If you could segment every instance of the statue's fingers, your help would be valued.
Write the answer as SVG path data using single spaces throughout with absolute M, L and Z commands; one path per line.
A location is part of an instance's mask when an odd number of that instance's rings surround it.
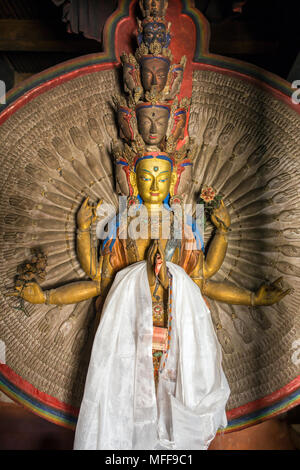
M 33 286 L 37 285 L 37 283 L 33 281 L 29 282 L 25 282 L 27 283 L 23 286 L 19 288 L 20 290 L 25 288 L 26 286 L 26 288 L 31 287 L 35 287 Z
M 97 204 L 94 208 L 93 206 L 92 213 L 92 222 L 93 222 L 97 219 L 98 215 L 98 209 L 99 209 L 103 202 L 102 198 Z
M 157 251 L 155 246 L 152 250 L 150 257 L 151 264 L 154 265 L 156 252 L 157 252 Z
M 164 249 L 163 251 L 161 243 L 159 240 L 158 247 L 158 251 L 160 255 L 162 260 L 164 260 Z
M 213 213 L 211 215 L 211 222 L 215 225 L 219 224 L 218 223 L 216 215 Z
M 215 213 L 224 214 L 224 211 L 225 207 L 223 203 L 222 204 L 222 200 L 220 203 L 214 210 Z
M 291 288 L 289 289 L 288 289 L 284 291 L 283 290 L 282 297 L 286 297 L 284 296 L 289 295 L 293 293 L 294 291 L 295 290 Z
M 153 258 L 153 250 L 154 246 L 152 245 L 151 245 L 148 251 L 148 255 L 147 257 L 149 261 L 152 265 L 153 262 L 152 260 Z
M 97 204 L 95 210 L 96 214 L 97 212 L 97 211 L 103 203 L 103 199 L 101 199 Z
M 15 291 L 10 293 L 5 293 L 4 296 L 7 297 L 18 297 L 20 296 L 20 292 L 19 291 Z
M 271 285 L 275 287 L 281 288 L 282 286 L 283 277 L 281 277 L 279 278 L 272 283 Z
M 155 258 L 157 253 L 159 253 L 159 247 L 158 240 L 155 240 L 155 242 L 153 248 L 153 263 L 155 262 Z
M 215 217 L 216 221 L 215 225 L 219 228 L 223 228 L 222 227 L 226 230 L 228 230 L 228 228 L 226 224 L 225 224 L 223 220 L 216 216 Z
M 153 244 L 155 243 L 152 243 L 149 248 L 148 251 L 148 252 L 150 255 L 153 251 L 155 245 Z
M 87 206 L 89 202 L 89 196 L 87 197 L 86 198 L 83 203 L 83 207 L 87 207 Z
M 279 293 L 278 293 L 276 302 L 279 302 L 281 300 L 292 291 L 292 289 L 288 289 L 284 291 L 283 291 Z

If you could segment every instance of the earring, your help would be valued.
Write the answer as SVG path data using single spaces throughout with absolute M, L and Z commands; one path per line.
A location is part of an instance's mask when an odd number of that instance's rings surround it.
M 171 207 L 176 204 L 182 205 L 183 203 L 183 201 L 181 197 L 177 195 L 175 195 L 170 198 L 169 204 Z
M 136 196 L 128 196 L 127 201 L 127 206 L 128 208 L 132 207 L 137 206 L 137 208 L 141 205 L 142 201 L 142 200 L 139 194 Z

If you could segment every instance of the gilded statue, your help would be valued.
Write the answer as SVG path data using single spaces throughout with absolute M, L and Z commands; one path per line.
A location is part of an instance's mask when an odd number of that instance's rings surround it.
M 48 291 L 43 291 L 36 282 L 28 282 L 25 286 L 17 287 L 17 292 L 13 295 L 20 296 L 25 300 L 35 304 L 45 303 L 57 305 L 72 304 L 105 294 L 114 277 L 115 271 L 110 259 L 112 254 L 101 255 L 96 268 L 96 248 L 91 249 L 90 234 L 91 225 L 97 218 L 96 208 L 90 205 L 88 197 L 83 203 L 78 214 L 77 221 L 78 228 L 77 235 L 77 251 L 81 266 L 91 281 L 85 281 L 77 282 Z M 271 284 L 263 284 L 258 291 L 253 292 L 224 283 L 215 283 L 209 279 L 220 269 L 226 253 L 227 245 L 227 233 L 230 227 L 230 218 L 223 201 L 219 207 L 212 212 L 212 221 L 217 229 L 206 256 L 201 251 L 197 252 L 197 260 L 190 274 L 205 296 L 229 304 L 252 305 L 271 305 L 281 300 L 289 292 L 280 288 L 281 278 Z M 154 212 L 160 207 L 162 202 L 168 194 L 172 194 L 172 188 L 176 182 L 172 168 L 168 160 L 162 161 L 155 158 L 137 165 L 136 173 L 131 176 L 136 193 L 139 194 L 148 209 Z M 161 240 L 159 244 L 150 238 L 146 240 L 136 240 L 138 257 L 130 262 L 136 262 L 147 258 L 149 266 L 154 273 L 153 250 L 162 254 L 163 269 L 160 273 L 165 273 L 165 257 L 163 253 L 166 246 L 167 240 Z M 154 248 L 149 252 L 152 256 L 147 257 L 146 252 L 154 242 Z M 162 293 L 162 286 L 166 287 L 165 278 L 158 290 Z M 102 272 L 110 273 L 109 277 L 101 277 Z M 177 262 L 179 265 L 178 252 L 177 254 Z M 159 174 L 163 172 L 163 177 Z M 176 260 L 175 256 L 172 261 Z
M 163 200 L 184 194 L 191 177 L 192 156 L 193 150 L 186 144 L 178 151 L 178 143 L 183 141 L 189 103 L 186 99 L 179 103 L 177 99 L 172 98 L 179 90 L 185 64 L 185 57 L 180 64 L 171 66 L 171 53 L 168 47 L 169 43 L 168 27 L 163 16 L 168 2 L 158 1 L 142 4 L 142 11 L 151 13 L 140 23 L 139 38 L 139 46 L 135 57 L 124 53 L 122 57 L 124 72 L 124 88 L 128 95 L 128 103 L 123 97 L 121 103 L 117 102 L 117 112 L 121 138 L 127 142 L 125 150 L 115 150 L 115 156 L 117 180 L 125 195 L 132 199 L 139 198 L 151 214 L 160 212 Z M 31 303 L 60 305 L 77 303 L 98 296 L 105 297 L 117 271 L 128 264 L 147 259 L 150 284 L 154 292 L 154 260 L 157 253 L 161 255 L 162 265 L 158 278 L 160 282 L 153 300 L 164 299 L 168 283 L 166 273 L 166 258 L 165 251 L 169 240 L 161 238 L 161 216 L 158 229 L 158 241 L 151 239 L 150 229 L 147 239 L 133 240 L 122 248 L 127 252 L 123 259 L 118 259 L 106 249 L 99 254 L 97 248 L 91 245 L 90 229 L 97 218 L 97 211 L 102 204 L 92 205 L 86 197 L 77 215 L 77 253 L 80 264 L 90 281 L 77 282 L 48 291 L 43 291 L 36 282 L 28 282 L 24 285 L 17 287 L 16 295 Z M 167 256 L 168 260 L 183 266 L 206 297 L 230 304 L 255 306 L 271 305 L 279 301 L 290 292 L 281 288 L 281 278 L 270 284 L 264 284 L 255 292 L 223 282 L 214 282 L 211 278 L 219 271 L 225 257 L 228 243 L 227 236 L 230 226 L 230 216 L 223 201 L 211 214 L 211 221 L 215 228 L 215 233 L 206 255 L 201 249 L 193 250 L 191 259 L 185 258 L 183 246 Z M 156 22 L 163 31 L 163 36 L 157 36 Z M 152 36 L 147 33 L 149 28 L 156 32 Z
M 145 263 L 151 298 L 153 335 L 152 354 L 154 381 L 158 398 L 163 396 L 160 388 L 160 374 L 174 384 L 177 379 L 173 377 L 175 368 L 165 368 L 172 338 L 172 310 L 171 306 L 172 290 L 178 279 L 184 282 L 186 273 L 192 281 L 191 294 L 194 289 L 206 299 L 198 312 L 208 312 L 210 300 L 230 305 L 239 305 L 252 307 L 274 305 L 290 293 L 290 289 L 282 289 L 282 277 L 271 283 L 263 283 L 255 292 L 227 281 L 218 281 L 213 279 L 221 269 L 227 252 L 231 221 L 228 209 L 221 195 L 208 215 L 213 228 L 213 233 L 207 251 L 204 246 L 203 234 L 197 225 L 194 212 L 186 212 L 183 200 L 193 179 L 192 169 L 195 157 L 199 149 L 188 135 L 188 117 L 190 109 L 190 98 L 178 99 L 186 62 L 185 56 L 178 64 L 174 63 L 169 45 L 171 40 L 170 26 L 165 19 L 167 1 L 139 1 L 144 19 L 138 22 L 138 48 L 135 55 L 122 53 L 123 77 L 125 95 L 112 98 L 120 135 L 116 139 L 112 132 L 112 152 L 115 164 L 116 186 L 118 194 L 127 197 L 127 208 L 113 219 L 112 229 L 97 246 L 93 240 L 93 231 L 99 220 L 104 200 L 94 204 L 89 197 L 84 197 L 77 214 L 76 251 L 80 265 L 88 279 L 70 283 L 48 290 L 43 290 L 34 278 L 17 284 L 13 295 L 33 304 L 42 304 L 60 306 L 79 303 L 96 297 L 97 316 L 95 323 L 96 342 L 106 324 L 107 312 L 118 288 L 116 284 L 128 267 L 137 269 Z M 218 368 L 221 379 L 223 413 L 228 394 L 228 389 L 222 372 Z M 205 138 L 208 142 L 215 125 L 212 117 L 211 128 L 207 129 Z M 220 148 L 227 143 L 226 136 L 232 131 L 228 126 Z M 221 361 L 216 344 L 216 370 Z M 119 355 L 125 362 L 130 355 L 128 351 Z M 178 271 L 178 278 L 173 266 L 178 266 L 186 272 Z M 87 405 L 85 400 L 81 416 L 91 411 L 83 411 Z M 203 448 L 207 447 L 210 438 L 206 438 Z M 90 370 L 94 370 L 93 355 Z M 93 373 L 89 372 L 87 384 Z M 224 420 L 218 424 L 226 425 Z M 208 358 L 214 364 L 213 357 Z

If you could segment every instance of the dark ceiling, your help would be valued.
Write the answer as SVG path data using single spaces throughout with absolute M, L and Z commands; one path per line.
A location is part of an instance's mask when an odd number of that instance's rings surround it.
M 297 23 L 300 16 L 300 2 L 289 0 L 248 0 L 243 7 L 241 14 L 233 13 L 233 5 L 238 3 L 231 0 L 195 0 L 195 5 L 204 13 L 211 23 L 211 52 L 241 59 L 256 64 L 286 79 L 300 49 L 300 29 Z M 101 42 L 86 38 L 83 34 L 67 33 L 67 24 L 62 21 L 63 7 L 57 6 L 50 0 L 0 0 L 0 79 L 4 80 L 8 89 L 24 78 L 66 60 L 82 55 L 103 50 Z M 97 0 L 105 6 L 101 11 L 99 18 L 99 26 L 101 30 L 106 19 L 117 4 L 117 0 Z M 83 0 L 71 0 L 76 3 Z

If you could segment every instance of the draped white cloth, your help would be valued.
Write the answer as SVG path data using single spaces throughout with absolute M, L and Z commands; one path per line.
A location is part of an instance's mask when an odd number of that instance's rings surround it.
M 142 261 L 126 268 L 118 273 L 105 302 L 102 317 L 95 338 L 76 430 L 74 449 L 90 450 L 95 449 L 118 450 L 157 449 L 206 449 L 219 428 L 224 428 L 227 424 L 225 408 L 230 392 L 229 387 L 221 366 L 222 354 L 212 323 L 210 313 L 197 286 L 181 267 L 169 262 L 167 266 L 173 278 L 172 334 L 169 353 L 164 370 L 160 375 L 157 394 L 155 390 L 152 356 L 152 303 L 146 269 L 146 262 Z

